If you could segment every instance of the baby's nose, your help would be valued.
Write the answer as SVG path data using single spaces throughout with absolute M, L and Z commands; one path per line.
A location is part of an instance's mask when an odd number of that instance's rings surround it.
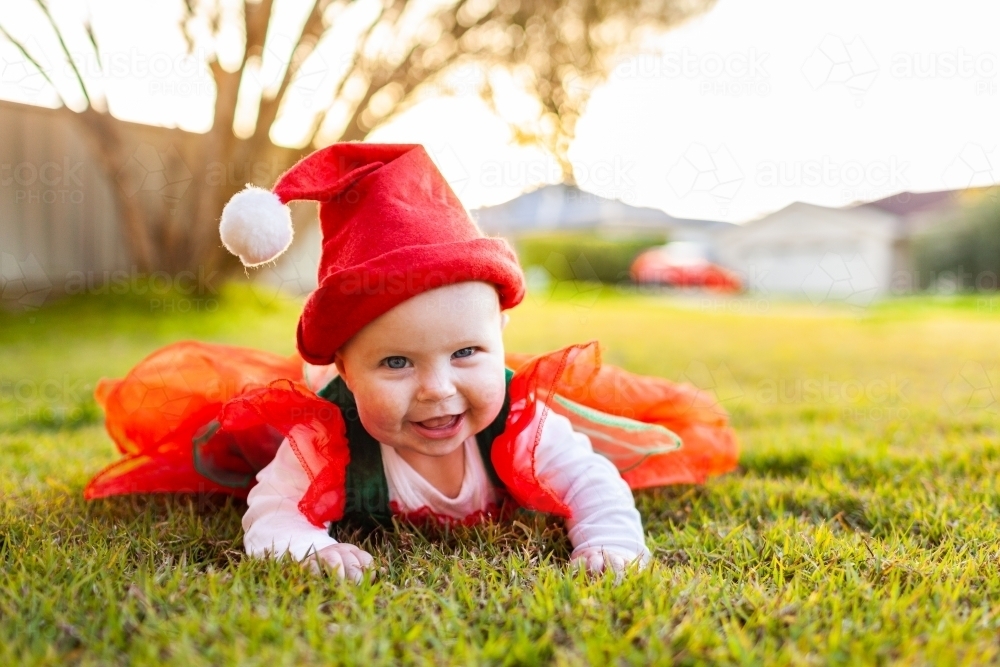
M 421 401 L 428 402 L 434 402 L 443 400 L 448 398 L 456 393 L 456 388 L 450 377 L 447 373 L 436 372 L 427 374 L 421 378 L 417 399 Z

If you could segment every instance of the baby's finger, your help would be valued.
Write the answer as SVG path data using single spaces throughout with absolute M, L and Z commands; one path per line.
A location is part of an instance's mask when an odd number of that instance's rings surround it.
M 354 554 L 363 569 L 367 569 L 372 566 L 374 559 L 369 553 L 359 548 L 355 547 L 353 551 Z
M 600 553 L 591 553 L 586 556 L 587 568 L 588 571 L 593 574 L 598 574 L 604 571 L 605 567 L 605 561 L 603 555 Z
M 301 562 L 314 575 L 322 575 L 329 566 L 325 559 L 316 555 L 312 555 Z
M 623 572 L 625 569 L 627 564 L 625 558 L 617 554 L 611 553 L 605 553 L 605 564 L 610 566 L 615 572 Z
M 324 568 L 336 572 L 338 578 L 344 579 L 345 573 L 345 565 L 341 553 L 335 551 L 331 551 L 324 554 L 318 558 Z
M 341 554 L 344 570 L 343 576 L 358 584 L 362 580 L 364 568 L 356 554 L 351 550 Z
M 315 556 L 309 556 L 300 563 L 309 570 L 311 574 L 318 575 L 321 571 L 321 567 L 318 560 Z
M 571 566 L 577 569 L 582 569 L 589 573 L 592 573 L 599 560 L 599 555 L 592 550 L 588 549 L 578 553 L 578 554 L 571 558 Z

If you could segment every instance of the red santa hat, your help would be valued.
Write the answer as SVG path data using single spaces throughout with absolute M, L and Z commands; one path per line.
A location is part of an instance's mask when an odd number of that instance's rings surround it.
M 335 352 L 365 325 L 403 301 L 429 289 L 470 280 L 486 281 L 496 286 L 502 309 L 513 307 L 524 297 L 524 278 L 515 253 L 505 240 L 483 235 L 420 144 L 375 144 L 350 142 L 335 144 L 310 154 L 281 176 L 271 191 L 251 186 L 233 196 L 223 210 L 219 231 L 225 247 L 249 267 L 272 261 L 289 247 L 292 239 L 291 215 L 286 203 L 297 199 L 318 201 L 322 241 L 317 288 L 308 298 L 298 324 L 297 342 L 300 355 L 311 364 L 332 364 Z

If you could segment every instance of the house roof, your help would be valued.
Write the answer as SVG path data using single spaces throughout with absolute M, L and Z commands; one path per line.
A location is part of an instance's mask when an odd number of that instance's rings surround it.
M 751 240 L 777 234 L 783 243 L 812 242 L 826 237 L 851 235 L 893 238 L 901 233 L 898 216 L 886 211 L 874 208 L 836 208 L 796 201 L 776 211 L 734 228 L 722 238 L 728 243 L 737 244 Z
M 896 237 L 906 237 L 947 217 L 948 213 L 960 205 L 963 200 L 980 195 L 987 188 L 972 188 L 972 189 L 919 192 L 900 192 L 881 199 L 869 202 L 861 202 L 841 207 L 829 207 L 797 201 L 743 225 L 744 229 L 756 229 L 773 224 L 777 221 L 786 221 L 789 216 L 814 215 L 818 223 L 821 218 L 839 217 L 844 222 L 859 222 L 863 220 L 869 225 L 876 222 L 874 215 L 881 216 L 881 223 L 889 225 Z
M 698 230 L 708 231 L 721 227 L 734 226 L 730 223 L 718 221 L 682 219 L 674 217 L 656 208 L 633 206 L 617 199 L 610 199 L 567 184 L 546 185 L 498 205 L 476 209 L 471 212 L 483 231 L 489 233 L 512 233 L 542 230 L 579 230 L 601 228 L 639 228 L 659 231 Z
M 905 216 L 915 213 L 934 209 L 950 207 L 956 203 L 964 190 L 946 190 L 942 191 L 918 192 L 905 191 L 877 200 L 858 205 L 863 206 L 877 208 L 899 216 Z

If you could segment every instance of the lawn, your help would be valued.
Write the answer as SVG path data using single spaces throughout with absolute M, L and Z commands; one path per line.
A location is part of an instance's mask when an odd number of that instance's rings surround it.
M 534 353 L 595 337 L 604 343 L 606 360 L 639 372 L 690 381 L 712 390 L 731 415 L 744 448 L 739 469 L 702 487 L 670 488 L 636 494 L 656 564 L 617 585 L 611 577 L 591 580 L 566 568 L 569 548 L 560 524 L 527 514 L 511 525 L 490 525 L 433 535 L 414 529 L 371 536 L 361 543 L 380 565 L 377 579 L 358 586 L 312 577 L 289 562 L 257 561 L 242 556 L 239 505 L 196 498 L 135 497 L 85 503 L 80 495 L 88 477 L 117 457 L 89 394 L 99 376 L 120 376 L 147 353 L 173 340 L 193 338 L 292 352 L 299 301 L 253 293 L 234 284 L 210 299 L 89 296 L 55 303 L 38 312 L 0 318 L 0 664 L 166 664 L 471 663 L 857 663 L 976 664 L 1000 659 L 1000 439 L 998 355 L 1000 298 L 905 299 L 857 311 L 828 304 L 728 301 L 632 294 L 609 288 L 562 286 L 559 294 L 531 296 L 513 312 L 506 334 L 509 349 Z

